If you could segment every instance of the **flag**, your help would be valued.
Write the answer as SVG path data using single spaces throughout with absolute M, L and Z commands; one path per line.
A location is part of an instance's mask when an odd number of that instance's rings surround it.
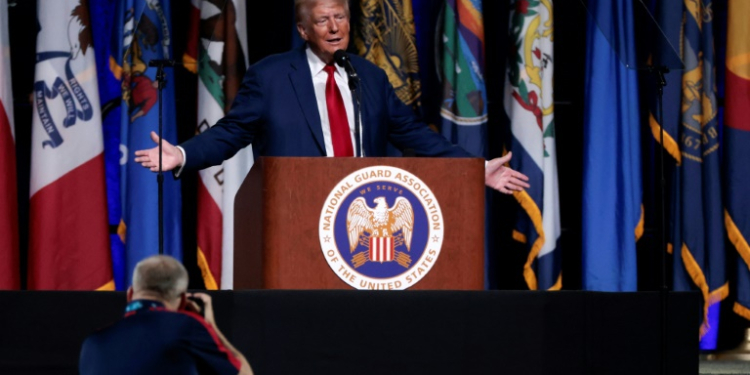
M 657 121 L 655 109 L 651 110 L 649 123 L 654 137 L 659 143 L 663 126 L 664 149 L 673 161 L 670 202 L 670 239 L 666 250 L 673 255 L 673 289 L 677 291 L 700 290 L 704 300 L 703 321 L 700 330 L 700 348 L 707 350 L 716 348 L 720 302 L 728 295 L 728 285 L 725 274 L 724 229 L 722 206 L 719 123 L 716 96 L 716 77 L 714 64 L 713 17 L 709 16 L 710 4 L 699 2 L 658 2 L 657 19 L 670 45 L 681 47 L 684 69 L 666 74 L 667 85 L 664 90 L 662 127 Z M 668 46 L 658 46 L 657 61 L 669 59 L 664 54 L 673 54 Z
M 93 37 L 93 42 L 97 47 L 95 51 L 98 83 L 104 141 L 104 151 L 107 197 L 109 232 L 114 281 L 117 290 L 126 290 L 128 285 L 128 276 L 125 269 L 125 250 L 123 240 L 117 232 L 122 216 L 120 192 L 120 161 L 125 155 L 121 153 L 120 146 L 121 99 L 122 91 L 119 82 L 112 69 L 115 65 L 110 64 L 113 49 L 116 49 L 117 44 L 112 44 L 115 28 L 112 21 L 114 19 L 117 5 L 115 0 L 90 0 L 89 6 L 91 13 L 99 16 L 91 18 Z
M 682 15 L 682 45 L 684 68 L 681 79 L 681 95 L 678 125 L 665 125 L 665 130 L 674 128 L 677 132 L 669 136 L 676 141 L 679 151 L 672 176 L 671 191 L 671 237 L 669 250 L 673 253 L 673 287 L 674 291 L 700 290 L 704 298 L 703 320 L 700 331 L 702 349 L 715 349 L 718 326 L 719 302 L 728 295 L 728 283 L 725 275 L 724 222 L 720 168 L 720 144 L 714 58 L 713 27 L 712 18 L 707 14 L 710 3 L 701 2 L 686 2 L 683 9 L 676 13 Z
M 443 90 L 443 98 L 441 109 L 442 124 L 441 129 L 443 135 L 453 143 L 459 145 L 469 152 L 479 157 L 487 157 L 486 137 L 487 131 L 487 100 L 484 77 L 484 36 L 481 0 L 447 0 L 444 5 L 441 53 Z
M 353 43 L 358 54 L 384 70 L 396 94 L 403 103 L 409 106 L 417 113 L 421 113 L 421 87 L 419 73 L 419 62 L 416 41 L 414 18 L 412 7 L 412 0 L 365 0 L 360 3 L 360 16 L 353 34 Z M 387 156 L 399 157 L 403 154 L 389 142 L 387 149 Z
M 7 0 L 0 0 L 0 290 L 7 289 L 20 289 L 18 214 L 18 200 L 16 184 L 16 165 L 14 135 L 14 119 L 10 57 L 10 49 L 8 27 Z
M 639 109 L 637 71 L 627 69 L 618 56 L 635 56 L 634 23 L 632 4 L 629 0 L 600 1 L 590 0 L 588 6 L 590 17 L 587 27 L 585 96 L 584 101 L 584 157 L 582 211 L 582 281 L 584 290 L 609 291 L 633 291 L 637 290 L 636 243 L 643 231 Z M 612 49 L 600 26 L 611 26 L 619 42 L 617 51 Z
M 89 20 L 87 0 L 38 0 L 38 19 L 40 28 L 37 38 L 37 53 L 34 88 L 30 190 L 30 216 L 28 266 L 28 289 L 85 290 L 114 290 L 109 250 L 102 131 L 94 53 Z
M 126 275 L 132 275 L 136 263 L 149 256 L 157 254 L 159 246 L 158 229 L 158 190 L 156 175 L 134 161 L 134 151 L 155 147 L 148 133 L 158 130 L 159 105 L 163 111 L 163 138 L 174 145 L 177 140 L 177 129 L 175 119 L 174 72 L 171 68 L 165 68 L 167 82 L 163 92 L 163 103 L 159 103 L 155 67 L 149 67 L 149 62 L 154 59 L 167 59 L 172 58 L 170 8 L 169 0 L 125 0 L 118 3 L 114 36 L 118 46 L 112 52 L 111 68 L 122 87 L 120 146 L 122 153 L 120 184 L 122 216 L 118 231 L 125 242 Z M 180 183 L 168 172 L 164 177 L 163 207 L 164 219 L 164 253 L 182 260 L 181 213 L 181 196 Z
M 421 91 L 420 87 L 418 55 L 415 37 L 414 19 L 411 0 L 365 0 L 360 2 L 361 12 L 358 28 L 354 32 L 354 43 L 357 53 L 384 70 L 399 99 L 407 105 L 419 111 Z
M 509 33 L 514 52 L 509 55 L 504 100 L 505 110 L 510 120 L 512 133 L 511 148 L 513 155 L 511 162 L 512 168 L 528 176 L 531 187 L 521 192 L 514 192 L 514 196 L 522 208 L 513 236 L 516 240 L 525 244 L 529 252 L 524 269 L 524 277 L 530 290 L 558 290 L 562 287 L 561 256 L 559 241 L 561 231 L 556 157 L 553 94 L 553 14 L 551 1 L 518 0 L 511 3 Z
M 419 111 L 423 121 L 428 124 L 431 128 L 438 129 L 442 121 L 440 110 L 442 104 L 443 86 L 439 78 L 438 66 L 440 62 L 436 55 L 436 46 L 443 42 L 435 38 L 436 30 L 442 27 L 441 16 L 445 5 L 442 1 L 426 0 L 412 0 L 412 10 L 415 32 L 415 42 L 418 56 L 419 86 L 420 90 L 419 97 Z
M 206 131 L 225 115 L 233 102 L 248 66 L 245 0 L 227 0 L 222 9 L 217 8 L 216 2 L 201 0 L 192 0 L 193 23 L 191 28 L 192 44 L 184 58 L 198 75 L 198 116 L 197 133 Z M 253 163 L 253 154 L 251 146 L 247 146 L 221 165 L 199 171 L 197 221 L 198 264 L 207 289 L 232 289 L 233 283 L 234 197 Z M 214 30 L 222 26 L 224 30 Z
M 750 41 L 747 37 L 747 20 L 750 15 L 750 3 L 743 0 L 730 0 L 728 4 L 728 27 L 726 60 L 725 123 L 723 127 L 725 180 L 725 205 L 724 219 L 729 239 L 738 253 L 737 284 L 737 300 L 734 306 L 734 311 L 746 319 L 750 320 L 750 247 L 748 243 L 750 236 L 750 198 L 747 194 L 750 183 L 750 148 L 750 76 L 750 63 L 746 57 L 750 52 Z

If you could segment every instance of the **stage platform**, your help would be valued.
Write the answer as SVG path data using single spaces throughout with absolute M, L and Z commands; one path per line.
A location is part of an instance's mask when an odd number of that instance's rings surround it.
M 218 325 L 232 343 L 245 353 L 257 374 L 628 374 L 659 374 L 661 370 L 661 345 L 660 300 L 658 292 L 621 293 L 496 291 L 472 292 L 432 291 L 263 291 L 213 291 Z M 80 344 L 88 334 L 119 319 L 125 305 L 125 294 L 117 292 L 0 292 L 0 374 L 76 374 Z M 702 310 L 699 293 L 669 293 L 667 309 L 667 365 L 669 374 L 699 374 L 698 335 Z

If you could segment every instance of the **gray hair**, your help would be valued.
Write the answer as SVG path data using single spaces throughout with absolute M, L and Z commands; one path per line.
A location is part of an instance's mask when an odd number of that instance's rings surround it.
M 299 23 L 303 23 L 307 21 L 309 17 L 309 13 L 311 8 L 315 6 L 320 0 L 295 0 L 294 2 L 296 22 Z M 336 2 L 344 6 L 348 16 L 349 14 L 349 0 L 333 0 Z
M 155 255 L 147 258 L 139 262 L 136 266 L 133 275 L 133 289 L 137 292 L 144 292 L 154 294 L 163 299 L 168 301 L 172 301 L 178 298 L 187 290 L 188 282 L 188 275 L 184 266 L 173 257 L 161 255 Z

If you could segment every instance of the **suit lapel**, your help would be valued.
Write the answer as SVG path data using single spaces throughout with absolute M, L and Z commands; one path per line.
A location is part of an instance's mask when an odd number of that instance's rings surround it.
M 291 63 L 292 67 L 289 77 L 295 92 L 298 102 L 300 106 L 316 142 L 323 155 L 325 155 L 325 146 L 319 112 L 317 108 L 317 103 L 313 86 L 312 79 L 304 48 L 302 48 Z

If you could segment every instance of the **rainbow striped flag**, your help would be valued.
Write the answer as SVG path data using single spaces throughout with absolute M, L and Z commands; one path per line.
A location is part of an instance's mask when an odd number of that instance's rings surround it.
M 440 111 L 442 119 L 441 132 L 448 140 L 475 155 L 481 157 L 487 157 L 487 96 L 484 77 L 484 33 L 481 0 L 446 0 L 443 13 L 442 46 L 442 65 L 443 99 Z

